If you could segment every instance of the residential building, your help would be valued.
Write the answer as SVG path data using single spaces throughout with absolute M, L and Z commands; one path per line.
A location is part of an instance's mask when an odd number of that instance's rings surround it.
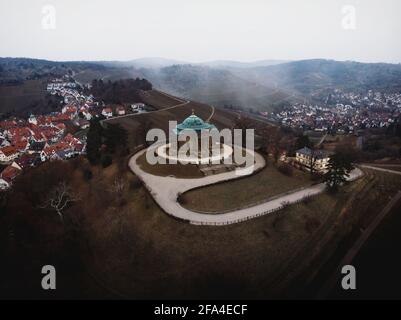
M 315 150 L 305 147 L 296 151 L 296 162 L 310 171 L 312 167 L 313 170 L 319 172 L 323 172 L 327 171 L 329 161 L 331 153 L 324 150 Z

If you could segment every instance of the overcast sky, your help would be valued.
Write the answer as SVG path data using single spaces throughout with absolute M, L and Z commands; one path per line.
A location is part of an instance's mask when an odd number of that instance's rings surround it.
M 280 59 L 291 60 L 315 58 L 329 58 L 339 60 L 354 60 L 366 62 L 401 62 L 401 0 L 207 0 L 0 0 L 0 56 L 44 58 L 54 60 L 126 60 L 144 57 L 162 57 L 195 62 L 222 59 L 249 61 L 264 59 Z M 355 9 L 355 21 L 351 9 L 345 5 L 352 5 Z

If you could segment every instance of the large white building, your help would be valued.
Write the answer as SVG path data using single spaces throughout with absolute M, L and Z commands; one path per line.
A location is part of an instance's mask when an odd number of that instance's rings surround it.
M 309 148 L 305 147 L 296 151 L 296 162 L 304 167 L 310 171 L 312 166 L 314 171 L 321 172 L 326 172 L 328 169 L 328 165 L 330 158 L 331 153 L 324 150 L 313 150 Z

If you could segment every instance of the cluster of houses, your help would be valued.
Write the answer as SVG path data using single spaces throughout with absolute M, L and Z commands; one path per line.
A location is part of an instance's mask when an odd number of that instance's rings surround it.
M 4 121 L 0 122 L 0 164 L 5 167 L 0 174 L 0 189 L 6 189 L 11 186 L 13 180 L 24 170 L 50 160 L 65 160 L 76 156 L 85 153 L 86 146 L 86 142 L 75 137 L 69 133 L 66 133 L 66 125 L 55 117 L 39 116 L 41 117 L 30 117 L 28 121 L 18 120 Z
M 49 94 L 62 96 L 64 103 L 60 111 L 45 115 L 31 115 L 26 119 L 9 118 L 0 122 L 0 166 L 5 167 L 0 173 L 0 191 L 9 188 L 14 180 L 22 171 L 46 161 L 57 160 L 65 160 L 86 153 L 86 136 L 79 138 L 73 136 L 70 132 L 78 130 L 83 130 L 89 128 L 91 118 L 101 115 L 107 118 L 118 116 L 123 116 L 129 113 L 137 113 L 146 112 L 146 105 L 142 103 L 137 103 L 126 106 L 119 105 L 115 106 L 105 106 L 95 102 L 93 96 L 83 94 L 80 86 L 70 76 L 66 76 L 61 79 L 54 79 L 46 86 Z
M 128 109 L 126 107 L 122 105 L 118 105 L 114 107 L 112 106 L 108 106 L 103 108 L 101 112 L 102 115 L 108 119 L 109 118 L 121 116 L 127 115 L 125 114 L 130 113 L 141 113 L 146 112 L 146 105 L 143 103 L 135 103 L 130 105 L 130 109 L 126 110 Z
M 390 94 L 369 91 L 365 94 L 349 93 L 345 93 L 337 89 L 329 95 L 330 99 L 326 97 L 327 104 L 319 105 L 296 104 L 292 106 L 274 114 L 272 118 L 282 124 L 293 128 L 343 134 L 350 133 L 356 133 L 360 130 L 372 128 L 382 128 L 387 127 L 399 119 L 401 112 L 401 94 L 394 93 Z
M 61 79 L 56 79 L 47 85 L 47 91 L 51 94 L 57 94 L 64 97 L 64 102 L 70 102 L 63 106 L 60 112 L 55 112 L 45 115 L 31 115 L 26 119 L 10 118 L 0 122 L 0 166 L 5 167 L 0 173 L 0 191 L 10 187 L 14 179 L 25 170 L 50 160 L 65 160 L 76 156 L 85 153 L 86 149 L 86 138 L 79 139 L 73 136 L 69 131 L 67 127 L 76 127 L 75 129 L 86 129 L 89 125 L 89 121 L 92 116 L 91 110 L 95 105 L 91 96 L 85 96 L 78 92 L 76 82 L 68 81 Z

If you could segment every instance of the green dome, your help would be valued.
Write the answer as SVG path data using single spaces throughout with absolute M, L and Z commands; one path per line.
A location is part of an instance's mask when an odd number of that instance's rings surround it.
M 194 114 L 192 114 L 192 115 L 188 117 L 181 123 L 177 125 L 174 131 L 177 134 L 184 130 L 196 130 L 194 131 L 209 130 L 217 128 L 215 126 L 204 121 L 200 118 Z

